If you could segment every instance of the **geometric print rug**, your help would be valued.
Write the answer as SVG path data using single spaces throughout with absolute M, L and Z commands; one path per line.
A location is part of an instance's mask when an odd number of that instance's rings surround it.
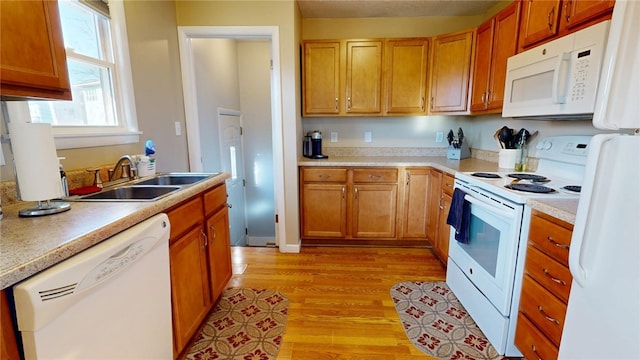
M 194 342 L 185 359 L 200 360 L 227 359 L 238 359 L 249 360 L 253 359 L 268 360 L 276 359 L 285 329 L 289 301 L 284 295 L 276 291 L 235 288 L 229 288 L 224 291 L 219 300 L 209 315 L 203 328 L 195 338 Z
M 491 344 L 453 293 L 444 282 L 401 282 L 392 287 L 390 293 L 406 334 L 410 341 L 420 350 L 433 357 L 440 359 L 484 359 L 491 360 L 503 359 Z

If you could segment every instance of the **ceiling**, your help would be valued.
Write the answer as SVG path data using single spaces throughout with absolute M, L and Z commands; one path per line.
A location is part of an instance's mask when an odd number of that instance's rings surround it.
M 483 15 L 488 9 L 502 1 L 496 0 L 297 0 L 303 18 L 351 18 L 374 17 L 411 17 L 434 16 L 464 16 Z

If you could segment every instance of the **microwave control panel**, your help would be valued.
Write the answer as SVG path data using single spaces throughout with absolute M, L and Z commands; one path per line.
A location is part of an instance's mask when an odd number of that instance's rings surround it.
M 572 86 L 570 90 L 570 101 L 579 101 L 585 99 L 585 91 L 588 85 L 587 81 L 589 78 L 590 67 L 591 49 L 576 52 L 573 67 L 573 73 Z

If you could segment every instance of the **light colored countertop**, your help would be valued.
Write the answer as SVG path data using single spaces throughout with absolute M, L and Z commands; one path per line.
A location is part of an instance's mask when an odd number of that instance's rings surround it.
M 533 209 L 546 213 L 554 217 L 574 225 L 578 204 L 578 199 L 539 199 L 537 200 L 529 200 L 527 204 Z
M 62 213 L 40 217 L 22 218 L 18 216 L 19 210 L 34 204 L 21 203 L 3 207 L 4 216 L 0 223 L 0 290 L 8 287 L 112 236 L 195 195 L 224 182 L 229 175 L 224 173 L 200 182 L 153 202 L 70 202 L 71 210 Z
M 461 160 L 450 160 L 443 156 L 332 156 L 327 159 L 310 159 L 302 157 L 298 160 L 298 166 L 323 166 L 327 167 L 334 166 L 365 167 L 388 166 L 400 167 L 419 166 L 430 166 L 453 175 L 456 172 L 498 171 L 498 163 L 472 158 Z

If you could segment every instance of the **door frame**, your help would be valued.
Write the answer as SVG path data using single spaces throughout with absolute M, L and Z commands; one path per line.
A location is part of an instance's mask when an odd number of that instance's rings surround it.
M 191 39 L 223 38 L 232 39 L 269 39 L 271 43 L 272 69 L 271 74 L 271 110 L 272 132 L 274 189 L 275 199 L 275 215 L 278 219 L 275 225 L 275 241 L 281 252 L 287 252 L 286 235 L 286 223 L 285 216 L 277 216 L 284 213 L 285 194 L 284 179 L 284 159 L 282 103 L 279 31 L 279 26 L 177 26 L 182 76 L 189 164 L 189 170 L 195 172 L 202 171 L 201 154 L 201 147 L 199 135 L 199 123 L 194 61 Z

